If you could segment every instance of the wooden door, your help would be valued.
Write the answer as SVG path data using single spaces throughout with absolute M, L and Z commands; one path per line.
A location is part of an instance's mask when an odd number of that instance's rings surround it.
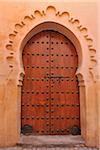
M 78 83 L 77 78 L 75 74 L 78 66 L 78 59 L 77 54 L 75 48 L 71 42 L 63 35 L 57 32 L 53 31 L 42 31 L 31 38 L 27 43 L 23 51 L 23 63 L 25 71 L 25 75 L 23 83 L 22 92 L 22 114 L 21 118 L 22 130 L 24 132 L 31 132 L 34 134 L 52 135 L 55 134 L 70 134 L 73 127 L 77 127 L 76 131 L 80 127 L 79 104 L 79 94 Z

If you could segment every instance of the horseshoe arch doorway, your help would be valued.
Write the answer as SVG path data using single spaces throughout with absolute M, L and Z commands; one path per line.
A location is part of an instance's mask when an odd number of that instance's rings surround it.
M 80 110 L 79 93 L 78 82 L 77 78 L 75 74 L 78 67 L 78 56 L 75 48 L 71 41 L 66 37 L 62 34 L 56 31 L 52 30 L 44 30 L 31 37 L 28 41 L 24 48 L 23 53 L 23 62 L 25 73 L 22 90 L 22 101 L 21 106 L 22 110 L 21 121 L 22 132 L 26 134 L 28 133 L 40 135 L 54 135 L 59 134 L 57 135 L 74 134 L 80 134 Z

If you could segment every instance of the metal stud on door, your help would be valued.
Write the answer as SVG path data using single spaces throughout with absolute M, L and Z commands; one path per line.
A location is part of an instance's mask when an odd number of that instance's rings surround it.
M 75 126 L 76 126 L 80 127 L 79 118 L 79 92 L 77 79 L 75 75 L 78 63 L 76 51 L 72 43 L 64 36 L 57 32 L 51 31 L 42 31 L 30 39 L 26 45 L 23 51 L 23 62 L 25 71 L 25 75 L 23 83 L 22 92 L 22 130 L 27 124 L 27 126 L 31 126 L 31 131 L 35 134 L 70 134 L 70 129 Z M 25 132 L 25 127 L 24 129 L 24 134 Z

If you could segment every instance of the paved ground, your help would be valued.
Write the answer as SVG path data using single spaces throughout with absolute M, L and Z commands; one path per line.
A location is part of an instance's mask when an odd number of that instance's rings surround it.
M 40 147 L 9 147 L 9 148 L 1 148 L 0 150 L 97 150 L 96 148 L 87 148 L 87 147 L 41 147 L 41 148 Z M 99 149 L 98 149 L 99 150 Z
M 0 148 L 0 150 L 98 150 L 100 149 L 94 148 L 89 148 L 85 146 L 84 141 L 81 137 L 82 136 L 58 136 L 54 135 L 56 136 L 21 136 L 21 137 L 20 141 L 16 147 L 2 148 Z

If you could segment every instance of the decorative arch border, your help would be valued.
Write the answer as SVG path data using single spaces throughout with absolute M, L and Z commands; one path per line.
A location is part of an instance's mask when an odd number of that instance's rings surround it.
M 24 71 L 22 61 L 22 51 L 24 46 L 31 36 L 29 38 L 28 34 L 31 33 L 29 32 L 34 33 L 34 29 L 39 25 L 44 24 L 48 22 L 56 23 L 66 28 L 66 30 L 73 33 L 73 37 L 75 34 L 75 36 L 77 40 L 72 41 L 70 38 L 71 42 L 73 42 L 74 46 L 77 45 L 76 41 L 80 41 L 79 42 L 80 45 L 79 50 L 81 50 L 81 59 L 79 61 L 79 67 L 76 73 L 78 77 L 80 89 L 80 93 L 81 111 L 81 121 L 82 135 L 87 141 L 87 145 L 95 145 L 96 143 L 97 142 L 92 143 L 91 141 L 92 141 L 91 137 L 88 136 L 87 130 L 90 126 L 91 122 L 90 124 L 88 120 L 87 114 L 89 110 L 86 113 L 86 105 L 88 105 L 88 100 L 87 96 L 89 92 L 88 91 L 88 87 L 86 87 L 87 82 L 88 83 L 93 83 L 96 81 L 96 77 L 95 68 L 97 62 L 96 57 L 96 50 L 94 47 L 93 38 L 90 37 L 88 33 L 88 29 L 82 25 L 78 19 L 72 17 L 70 13 L 68 12 L 63 12 L 57 11 L 55 7 L 53 6 L 48 6 L 45 10 L 41 11 L 39 10 L 35 10 L 32 14 L 24 16 L 23 20 L 20 21 L 14 25 L 14 29 L 9 35 L 8 43 L 5 45 L 7 54 L 6 56 L 6 60 L 8 65 L 8 71 L 7 80 L 15 79 L 17 87 L 17 98 L 19 107 L 20 107 L 21 93 L 21 88 L 23 79 L 24 73 Z M 15 120 L 19 119 L 17 121 L 19 125 L 18 129 L 16 129 L 18 132 L 18 137 L 20 134 L 20 117 Z M 18 116 L 20 116 L 20 108 L 16 108 L 18 109 Z M 80 53 L 78 50 L 77 53 Z M 35 29 L 35 33 L 37 32 Z M 85 57 L 87 58 L 85 61 Z M 85 74 L 84 72 L 85 69 Z
M 64 20 L 66 20 L 65 24 L 66 28 L 67 26 L 71 26 L 72 31 L 78 32 L 79 35 L 85 40 L 89 54 L 89 65 L 88 67 L 91 78 L 95 81 L 95 66 L 97 61 L 96 60 L 96 49 L 94 47 L 93 42 L 93 38 L 90 37 L 88 33 L 88 29 L 82 25 L 78 19 L 72 17 L 69 12 L 63 12 L 57 11 L 55 7 L 53 6 L 49 6 L 45 9 L 47 10 L 39 11 L 41 10 L 36 10 L 32 13 L 34 14 L 24 16 L 23 20 L 19 23 L 15 23 L 13 32 L 9 34 L 9 39 L 8 44 L 5 45 L 7 52 L 8 50 L 8 55 L 6 57 L 7 61 L 9 65 L 10 70 L 14 70 L 12 69 L 14 66 L 13 62 L 15 55 L 16 51 L 15 44 L 16 46 L 16 41 L 19 41 L 19 44 L 21 39 L 18 37 L 22 34 L 24 35 L 23 31 L 27 31 L 27 32 L 33 28 L 31 26 L 38 20 L 40 20 L 40 22 L 45 22 L 45 20 L 47 17 L 49 22 L 49 20 L 51 21 L 55 20 L 59 20 L 58 22 L 58 24 L 60 20 L 60 22 L 60 24 L 64 24 Z

